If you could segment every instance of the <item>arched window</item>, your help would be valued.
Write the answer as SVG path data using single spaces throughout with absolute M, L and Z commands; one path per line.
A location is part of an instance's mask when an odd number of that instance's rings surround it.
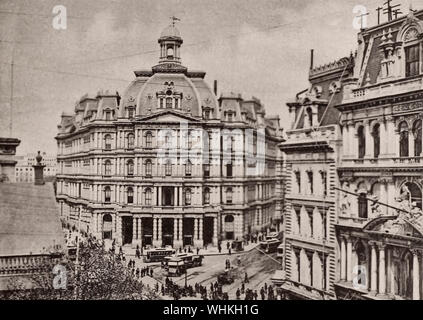
M 400 141 L 400 157 L 409 157 L 409 131 L 407 122 L 403 121 L 400 125 L 399 127 Z
M 129 133 L 127 136 L 127 148 L 129 149 L 133 149 L 134 147 L 134 135 L 133 133 Z
M 313 171 L 307 171 L 308 182 L 308 186 L 310 194 L 313 194 L 314 192 L 314 180 Z
M 301 194 L 301 175 L 300 171 L 296 171 L 294 172 L 297 185 L 298 190 L 298 194 Z
M 375 124 L 373 128 L 372 134 L 373 138 L 374 148 L 374 158 L 378 158 L 380 154 L 380 126 L 379 124 Z
M 231 204 L 233 200 L 233 192 L 232 187 L 231 189 L 230 187 L 226 189 L 226 202 L 227 204 Z
M 234 222 L 234 218 L 233 215 L 226 215 L 224 221 L 228 223 L 230 223 Z
M 166 108 L 170 109 L 171 107 L 172 109 L 172 100 L 174 100 L 170 97 L 167 97 L 166 100 Z
M 306 110 L 308 121 L 308 126 L 311 127 L 313 126 L 313 114 L 311 106 L 310 108 L 309 106 Z
M 172 174 L 172 164 L 170 159 L 168 159 L 165 164 L 165 175 L 167 176 L 171 176 Z
M 145 191 L 145 205 L 150 206 L 152 201 L 152 192 L 150 188 L 146 188 Z
M 172 46 L 168 46 L 170 47 L 167 47 L 167 57 L 169 58 L 173 58 L 174 54 L 174 50 Z
M 152 148 L 152 134 L 150 131 L 146 133 L 145 138 L 145 147 L 148 148 Z
M 413 203 L 414 202 L 421 210 L 422 208 L 422 191 L 418 185 L 412 182 L 408 182 L 405 184 L 408 189 L 410 193 L 411 202 Z
M 189 159 L 186 161 L 185 168 L 185 175 L 187 176 L 191 176 L 192 172 L 192 164 L 190 160 Z
M 110 134 L 106 134 L 104 137 L 104 146 L 105 150 L 111 150 L 112 148 L 112 139 Z
M 128 187 L 127 192 L 127 202 L 128 204 L 132 204 L 134 199 L 134 192 L 132 187 Z
M 147 159 L 145 162 L 145 175 L 151 177 L 152 175 L 152 163 L 150 159 Z
M 128 160 L 127 163 L 127 175 L 129 176 L 133 176 L 134 174 L 134 164 L 133 160 Z
M 207 186 L 204 190 L 203 199 L 203 203 L 205 204 L 209 204 L 210 202 L 210 190 Z
M 368 218 L 368 202 L 367 198 L 368 190 L 366 184 L 363 182 L 357 185 L 357 187 L 358 199 L 357 197 L 358 205 L 358 216 L 361 218 Z
M 191 205 L 191 190 L 188 188 L 186 188 L 184 193 L 185 195 L 185 205 Z
M 366 142 L 365 140 L 364 127 L 362 126 L 360 126 L 357 131 L 358 145 L 358 157 L 359 159 L 363 159 L 365 155 Z
M 105 203 L 110 203 L 111 201 L 111 190 L 110 186 L 105 186 L 104 189 L 104 199 Z
M 111 175 L 111 162 L 110 160 L 106 160 L 104 163 L 104 175 L 109 176 Z
M 420 61 L 420 53 L 419 55 L 420 48 L 420 44 L 414 44 L 416 45 L 412 45 L 405 48 L 405 52 L 406 72 L 406 77 L 414 76 L 419 75 L 420 71 L 419 69 Z
M 414 156 L 417 157 L 421 156 L 422 152 L 422 120 L 416 120 L 413 126 L 414 146 Z
M 359 218 L 367 218 L 368 216 L 368 206 L 367 197 L 367 193 L 361 192 L 358 197 L 358 204 Z
M 359 286 L 367 287 L 368 283 L 367 282 L 369 277 L 365 277 L 368 267 L 367 254 L 366 249 L 361 241 L 359 241 L 356 246 L 355 248 L 355 252 L 357 257 L 357 266 L 361 266 L 360 267 L 357 271 L 358 275 L 357 280 L 357 284 L 361 285 Z

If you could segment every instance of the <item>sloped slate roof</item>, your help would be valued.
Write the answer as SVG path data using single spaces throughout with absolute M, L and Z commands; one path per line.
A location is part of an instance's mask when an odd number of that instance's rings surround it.
M 42 186 L 37 186 L 32 184 L 18 183 L 0 183 L 0 256 L 23 255 L 46 253 L 54 251 L 53 246 L 60 246 L 64 250 L 64 237 L 59 216 L 59 209 L 55 199 L 53 185 L 49 183 Z

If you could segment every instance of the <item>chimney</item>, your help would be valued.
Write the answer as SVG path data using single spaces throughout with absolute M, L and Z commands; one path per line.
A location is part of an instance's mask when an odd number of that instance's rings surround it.
M 217 95 L 217 80 L 214 80 L 214 93 L 216 97 Z
M 45 183 L 43 176 L 43 172 L 45 165 L 41 164 L 42 158 L 42 157 L 39 150 L 37 155 L 36 158 L 37 163 L 34 166 L 33 164 L 34 172 L 34 184 L 37 185 L 44 185 Z
M 311 49 L 310 60 L 310 69 L 311 71 L 314 67 L 314 49 Z

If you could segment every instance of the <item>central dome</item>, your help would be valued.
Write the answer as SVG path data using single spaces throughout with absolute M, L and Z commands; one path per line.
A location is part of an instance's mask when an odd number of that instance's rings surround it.
M 173 38 L 178 37 L 176 38 L 181 38 L 181 35 L 179 30 L 173 25 L 169 25 L 169 26 L 165 28 L 162 32 L 160 37 L 162 38 L 166 38 L 170 37 Z

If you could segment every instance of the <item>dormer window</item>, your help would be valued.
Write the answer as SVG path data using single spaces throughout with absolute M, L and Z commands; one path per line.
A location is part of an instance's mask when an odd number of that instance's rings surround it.
M 419 50 L 420 44 L 416 44 L 405 48 L 406 71 L 406 77 L 409 77 L 419 75 L 420 54 Z
M 313 127 L 313 114 L 311 106 L 310 108 L 309 106 L 306 110 L 308 125 L 309 127 Z
M 108 110 L 107 109 L 104 113 L 104 117 L 106 121 L 108 121 L 112 120 L 112 111 Z
M 127 115 L 129 119 L 132 119 L 134 116 L 135 111 L 133 107 L 128 107 L 127 110 Z
M 227 121 L 229 122 L 233 122 L 234 113 L 230 112 L 228 112 L 227 117 Z

